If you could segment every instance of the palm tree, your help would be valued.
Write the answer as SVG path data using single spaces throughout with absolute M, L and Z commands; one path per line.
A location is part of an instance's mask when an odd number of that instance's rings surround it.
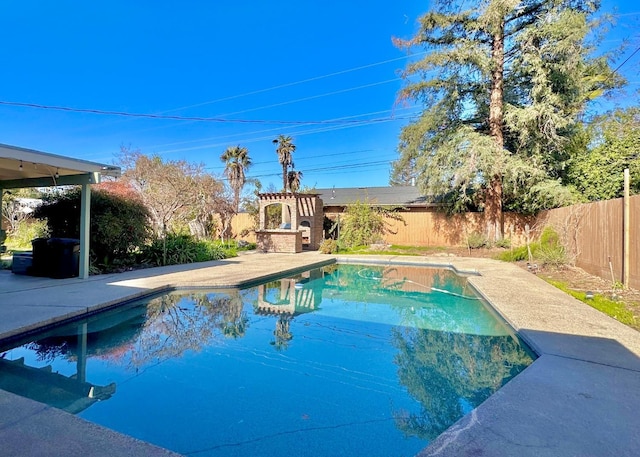
M 230 187 L 231 187 L 234 193 L 234 207 L 237 214 L 239 207 L 240 194 L 246 182 L 245 172 L 251 165 L 251 160 L 248 154 L 248 148 L 238 146 L 228 147 L 220 158 L 225 164 L 224 175 L 228 178 Z
M 280 351 L 288 348 L 289 342 L 293 339 L 293 335 L 290 331 L 290 323 L 293 318 L 294 317 L 290 315 L 280 314 L 276 323 L 276 328 L 274 332 L 275 340 L 270 343 L 275 346 L 276 350 Z
M 291 170 L 293 171 L 289 171 L 287 177 L 289 189 L 294 193 L 298 192 L 298 191 L 300 187 L 302 176 L 303 178 L 303 173 L 300 171 L 295 171 Z
M 228 298 L 221 299 L 218 305 L 222 316 L 222 323 L 221 321 L 222 332 L 225 337 L 236 338 L 244 336 L 248 327 L 249 319 L 246 312 L 243 311 L 244 304 L 242 298 L 238 289 L 235 289 Z
M 273 144 L 277 144 L 276 152 L 278 155 L 278 160 L 282 167 L 283 177 L 283 191 L 286 192 L 288 187 L 287 176 L 288 167 L 294 167 L 292 156 L 296 148 L 296 147 L 292 142 L 292 138 L 281 134 L 277 138 L 273 140 Z

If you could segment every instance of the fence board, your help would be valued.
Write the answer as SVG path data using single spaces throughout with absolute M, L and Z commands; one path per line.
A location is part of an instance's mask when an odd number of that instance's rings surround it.
M 539 225 L 546 224 L 551 225 L 558 231 L 574 260 L 576 265 L 588 272 L 613 282 L 622 282 L 623 266 L 623 198 L 554 209 L 541 213 L 538 220 Z M 640 232 L 640 195 L 630 197 L 630 220 L 629 287 L 640 288 L 639 244 Z
M 407 211 L 400 213 L 404 221 L 399 221 L 387 218 L 389 232 L 383 236 L 383 240 L 386 244 L 417 246 L 440 246 L 445 247 L 466 245 L 468 235 L 475 232 L 486 233 L 487 229 L 483 213 L 470 213 L 449 215 L 441 211 Z M 525 224 L 534 225 L 535 219 L 511 213 L 505 213 L 505 236 L 509 237 L 516 245 L 524 244 L 525 240 L 524 231 Z M 335 220 L 338 214 L 334 213 L 327 213 L 327 216 Z
M 231 230 L 234 238 L 241 239 L 246 241 L 256 243 L 255 226 L 255 219 L 248 213 L 240 213 L 233 216 L 231 223 Z

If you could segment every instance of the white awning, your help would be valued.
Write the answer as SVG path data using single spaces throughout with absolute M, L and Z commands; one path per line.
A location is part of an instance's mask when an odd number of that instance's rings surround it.
M 119 167 L 56 155 L 18 147 L 0 144 L 0 188 L 7 189 L 29 187 L 43 187 L 63 185 L 69 185 L 92 184 L 100 182 L 102 176 L 120 177 L 121 171 Z
M 82 185 L 80 224 L 80 255 L 79 276 L 83 279 L 88 278 L 89 270 L 90 184 L 100 183 L 103 176 L 120 177 L 121 171 L 119 167 L 81 160 L 8 145 L 0 144 L 0 204 L 2 199 L 3 190 L 21 188 L 48 187 L 66 185 Z M 0 234 L 3 235 L 2 219 L 0 216 Z M 4 238 L 0 236 L 0 245 Z

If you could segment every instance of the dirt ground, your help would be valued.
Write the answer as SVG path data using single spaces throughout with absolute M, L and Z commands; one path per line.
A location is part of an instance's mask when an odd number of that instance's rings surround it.
M 569 288 L 573 290 L 584 292 L 590 291 L 596 294 L 602 295 L 608 298 L 612 298 L 619 302 L 624 304 L 625 308 L 632 312 L 636 319 L 637 323 L 635 328 L 640 330 L 640 290 L 632 289 L 614 289 L 612 280 L 608 280 L 592 275 L 577 267 L 566 265 L 559 267 L 550 267 L 542 265 L 535 265 L 536 269 L 524 262 L 515 262 L 518 266 L 540 276 L 545 279 L 550 279 L 566 283 Z M 449 254 L 464 257 L 482 257 L 493 258 L 501 252 L 500 248 L 480 249 L 452 248 L 445 251 Z

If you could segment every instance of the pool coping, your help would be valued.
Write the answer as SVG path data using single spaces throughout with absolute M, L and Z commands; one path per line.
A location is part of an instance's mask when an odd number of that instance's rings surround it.
M 640 442 L 640 420 L 636 417 L 640 407 L 640 334 L 551 286 L 534 275 L 511 264 L 491 260 L 456 257 L 326 256 L 315 253 L 297 254 L 254 254 L 216 262 L 145 270 L 93 277 L 86 281 L 76 279 L 44 281 L 40 278 L 7 278 L 0 274 L 0 340 L 37 327 L 110 307 L 115 304 L 173 288 L 223 288 L 243 286 L 327 263 L 366 263 L 438 266 L 469 274 L 468 280 L 496 311 L 538 355 L 538 359 L 528 368 L 469 414 L 456 423 L 421 452 L 421 456 L 502 455 L 634 455 Z M 43 455 L 59 453 L 62 448 L 65 455 L 118 455 L 126 448 L 126 455 L 177 455 L 171 452 L 100 427 L 44 405 L 0 391 L 0 437 L 16 455 Z M 24 448 L 25 436 L 34 442 L 31 449 Z M 52 441 L 63 447 L 52 448 Z

